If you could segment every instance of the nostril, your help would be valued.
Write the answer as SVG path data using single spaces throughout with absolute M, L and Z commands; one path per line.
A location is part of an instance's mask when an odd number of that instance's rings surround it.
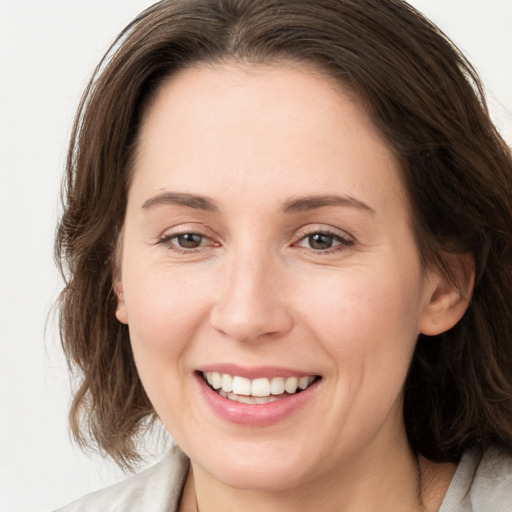
M 261 306 L 257 307 L 253 304 L 238 304 L 231 307 L 227 305 L 219 305 L 212 309 L 210 317 L 210 323 L 215 330 L 223 336 L 245 343 L 261 342 L 277 338 L 289 332 L 293 325 L 292 319 L 286 308 L 274 305 L 267 307 Z

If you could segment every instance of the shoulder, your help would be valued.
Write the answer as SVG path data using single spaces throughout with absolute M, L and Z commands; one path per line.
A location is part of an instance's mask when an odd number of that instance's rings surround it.
M 476 469 L 475 476 L 470 493 L 474 509 L 480 511 L 492 510 L 493 512 L 506 511 L 510 512 L 512 508 L 512 455 L 503 452 L 497 449 L 491 449 L 484 453 L 479 462 Z
M 512 454 L 506 452 L 497 448 L 491 448 L 482 454 L 475 450 L 467 452 L 461 460 L 448 491 L 442 506 L 439 512 L 510 512 L 512 508 Z
M 155 465 L 142 472 L 114 485 L 87 495 L 80 499 L 56 511 L 57 512 L 113 512 L 153 512 L 174 511 L 177 507 L 190 462 L 180 449 L 175 447 Z

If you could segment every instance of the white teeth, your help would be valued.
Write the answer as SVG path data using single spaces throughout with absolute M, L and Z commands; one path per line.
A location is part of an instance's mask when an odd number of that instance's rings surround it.
M 203 375 L 212 388 L 219 391 L 220 395 L 230 399 L 234 396 L 238 397 L 237 401 L 245 403 L 268 403 L 270 398 L 286 393 L 293 394 L 300 390 L 304 390 L 316 380 L 313 376 L 295 377 L 275 377 L 270 380 L 266 378 L 257 378 L 253 380 L 239 376 L 234 376 L 217 372 L 205 372 Z
M 232 392 L 238 395 L 242 395 L 251 396 L 251 381 L 248 379 L 243 377 L 235 376 L 232 382 Z
M 233 391 L 233 378 L 228 374 L 223 374 L 222 377 L 222 390 L 227 393 Z
M 285 389 L 285 379 L 282 377 L 275 377 L 271 380 L 270 388 L 270 392 L 274 395 L 278 395 L 284 393 Z
M 295 377 L 290 377 L 286 379 L 285 384 L 285 389 L 287 393 L 292 394 L 296 392 L 298 384 L 298 379 Z
M 252 396 L 259 397 L 265 397 L 271 395 L 271 388 L 269 380 L 266 378 L 257 378 L 252 381 L 252 385 L 251 392 Z
M 211 378 L 211 384 L 214 389 L 220 389 L 222 384 L 222 376 L 221 374 L 217 372 L 213 372 Z
M 222 390 L 220 390 L 219 393 L 221 396 L 230 400 L 235 401 L 242 403 L 249 404 L 264 404 L 279 400 L 278 398 L 272 395 L 265 397 L 255 397 L 251 396 L 237 395 L 233 393 L 226 393 Z
M 308 386 L 308 377 L 306 376 L 307 377 L 302 377 L 298 379 L 298 387 L 302 390 L 306 389 Z

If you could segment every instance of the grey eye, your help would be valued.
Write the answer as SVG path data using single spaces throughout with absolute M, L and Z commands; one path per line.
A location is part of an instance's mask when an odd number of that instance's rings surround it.
M 335 240 L 335 236 L 323 233 L 316 233 L 307 237 L 307 241 L 310 247 L 310 248 L 318 250 L 325 250 L 333 247 Z
M 204 240 L 204 236 L 196 233 L 184 233 L 174 237 L 176 244 L 180 247 L 188 249 L 191 249 L 199 247 L 203 244 Z

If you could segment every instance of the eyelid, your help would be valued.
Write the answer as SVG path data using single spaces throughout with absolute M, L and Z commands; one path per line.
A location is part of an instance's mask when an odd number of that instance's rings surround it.
M 303 226 L 298 230 L 294 238 L 295 240 L 292 245 L 317 254 L 324 254 L 333 253 L 342 250 L 344 250 L 355 245 L 356 241 L 355 237 L 354 237 L 345 231 L 335 227 L 319 224 L 308 224 L 310 225 Z M 300 246 L 298 244 L 310 236 L 315 235 L 316 234 L 322 234 L 331 236 L 338 240 L 340 243 L 330 248 L 323 250 L 314 249 Z
M 308 236 L 319 233 L 327 234 L 333 236 L 340 238 L 346 241 L 356 242 L 355 237 L 351 235 L 351 234 L 344 230 L 327 225 L 321 224 L 308 224 L 299 228 L 296 233 L 295 236 L 296 239 L 301 239 Z
M 193 222 L 181 222 L 174 225 L 167 226 L 165 229 L 163 229 L 157 237 L 158 240 L 171 238 L 172 237 L 190 233 L 193 234 L 197 234 L 203 236 L 207 238 L 213 238 L 215 235 L 212 229 L 205 225 L 201 223 Z
M 185 254 L 189 254 L 212 247 L 220 246 L 221 244 L 214 239 L 214 235 L 211 229 L 202 225 L 197 225 L 194 223 L 185 223 L 165 229 L 156 239 L 155 245 L 163 245 L 176 252 Z M 192 234 L 200 236 L 206 241 L 196 248 L 187 248 L 181 247 L 173 241 L 174 238 L 187 234 Z

